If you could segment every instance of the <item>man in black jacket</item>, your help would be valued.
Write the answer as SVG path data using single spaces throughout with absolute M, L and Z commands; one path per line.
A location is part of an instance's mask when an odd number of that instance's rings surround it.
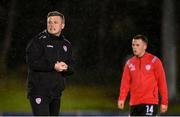
M 57 115 L 59 114 L 60 106 L 60 100 L 61 94 L 65 87 L 65 78 L 67 75 L 71 75 L 73 72 L 73 62 L 71 45 L 69 41 L 65 39 L 65 38 L 61 33 L 65 26 L 65 20 L 64 15 L 56 11 L 53 11 L 48 13 L 47 18 L 47 29 L 42 32 L 33 38 L 28 45 L 26 49 L 26 56 L 28 67 L 28 98 L 29 98 L 33 113 L 33 115 Z

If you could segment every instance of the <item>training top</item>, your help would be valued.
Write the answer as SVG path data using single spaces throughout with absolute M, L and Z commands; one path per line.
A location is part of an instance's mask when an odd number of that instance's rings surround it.
M 128 60 L 124 68 L 124 69 L 121 81 L 120 90 L 119 100 L 121 100 L 125 101 L 129 91 L 130 91 L 130 105 L 147 104 L 158 104 L 159 102 L 159 98 L 158 92 L 160 93 L 161 99 L 161 104 L 168 105 L 168 94 L 166 80 L 165 73 L 161 62 L 160 59 L 155 56 L 151 54 L 146 52 L 142 57 L 138 57 L 134 56 Z
M 70 75 L 73 73 L 74 69 L 74 60 L 72 56 L 72 48 L 71 44 L 63 35 L 57 36 L 55 36 L 47 32 L 47 30 L 44 30 L 33 38 L 29 43 L 27 46 L 26 51 L 26 59 L 28 67 L 28 78 L 27 83 L 28 93 L 28 97 L 31 96 L 44 96 L 55 97 L 59 97 L 61 96 L 61 92 L 64 90 L 65 86 L 65 82 L 66 76 Z M 58 62 L 57 61 L 61 62 L 61 61 L 65 62 L 68 66 L 68 67 L 67 71 L 59 72 L 58 72 L 54 69 L 54 65 Z

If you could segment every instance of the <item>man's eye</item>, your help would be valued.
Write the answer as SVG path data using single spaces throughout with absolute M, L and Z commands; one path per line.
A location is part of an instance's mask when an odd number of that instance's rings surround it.
M 58 24 L 59 23 L 55 21 L 54 24 Z
M 47 23 L 52 24 L 52 22 L 50 21 Z

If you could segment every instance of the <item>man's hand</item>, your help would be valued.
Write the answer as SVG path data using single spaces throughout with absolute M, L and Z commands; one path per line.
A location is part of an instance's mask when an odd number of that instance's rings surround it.
M 123 100 L 119 100 L 118 103 L 118 108 L 120 109 L 124 109 L 124 101 Z
M 60 61 L 62 62 L 56 61 L 58 62 L 54 65 L 54 69 L 58 72 L 66 71 L 68 67 L 68 65 L 64 62 Z
M 168 107 L 169 106 L 165 105 L 161 104 L 160 107 L 160 111 L 161 113 L 165 113 L 167 111 Z

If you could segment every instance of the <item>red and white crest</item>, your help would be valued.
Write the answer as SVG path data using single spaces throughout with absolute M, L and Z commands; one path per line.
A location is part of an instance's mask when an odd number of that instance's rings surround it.
M 151 65 L 147 64 L 145 67 L 148 72 L 151 68 Z

